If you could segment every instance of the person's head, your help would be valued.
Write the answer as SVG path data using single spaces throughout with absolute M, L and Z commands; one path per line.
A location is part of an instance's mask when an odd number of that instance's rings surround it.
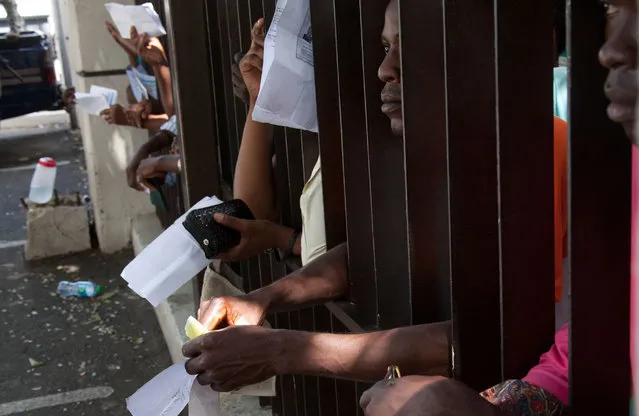
M 382 42 L 386 52 L 386 56 L 379 68 L 379 78 L 386 84 L 382 92 L 381 96 L 383 104 L 381 109 L 389 118 L 391 122 L 391 128 L 394 134 L 398 136 L 403 135 L 402 87 L 401 86 L 401 64 L 399 19 L 398 0 L 391 0 L 386 11 L 384 28 L 382 34 Z
M 634 134 L 635 112 L 635 107 L 637 99 L 637 81 L 636 77 L 637 59 L 637 5 L 635 0 L 609 0 L 607 6 L 607 17 L 606 40 L 599 53 L 599 59 L 602 65 L 609 69 L 609 75 L 605 85 L 605 93 L 611 102 L 607 110 L 609 118 L 623 126 L 627 134 L 635 143 L 639 144 Z

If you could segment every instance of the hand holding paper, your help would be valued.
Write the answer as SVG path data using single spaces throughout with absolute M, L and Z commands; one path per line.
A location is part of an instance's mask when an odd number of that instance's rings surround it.
M 88 94 L 86 93 L 75 93 L 75 100 L 78 107 L 89 114 L 98 116 L 103 111 L 116 104 L 118 95 L 118 90 L 92 85 Z
M 166 31 L 162 24 L 158 15 L 154 9 L 152 3 L 146 3 L 140 6 L 128 5 L 123 5 L 116 3 L 106 3 L 105 6 L 118 30 L 123 38 L 129 39 L 131 27 L 135 27 L 139 33 L 146 33 L 152 37 L 158 37 L 166 34 Z
M 263 70 L 259 95 L 252 116 L 255 121 L 317 132 L 318 128 L 313 60 L 312 35 L 309 0 L 278 0 L 275 14 L 264 44 Z

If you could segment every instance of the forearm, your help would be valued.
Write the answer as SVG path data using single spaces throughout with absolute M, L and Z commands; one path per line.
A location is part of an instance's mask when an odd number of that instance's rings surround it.
M 273 174 L 272 163 L 273 145 L 272 141 L 273 131 L 273 125 L 259 123 L 252 120 L 252 107 L 250 108 L 244 128 L 242 142 L 237 161 L 233 189 L 235 197 L 244 201 L 258 219 L 264 219 L 275 222 L 278 220 L 277 215 L 275 192 L 273 185 Z
M 348 270 L 347 245 L 343 243 L 309 264 L 288 276 L 283 278 L 272 284 L 250 293 L 247 297 L 265 306 L 269 312 L 277 312 L 300 309 L 304 307 L 323 303 L 346 296 L 348 292 Z
M 127 54 L 130 66 L 135 69 L 138 65 L 137 55 L 131 53 L 125 48 L 119 43 L 121 47 L 123 47 L 123 48 Z
M 397 365 L 401 370 L 403 375 L 448 375 L 450 348 L 449 344 L 450 322 L 422 325 L 356 335 L 350 334 L 323 334 L 294 331 L 284 331 L 279 334 L 285 350 L 279 356 L 281 372 L 285 374 L 302 374 L 335 377 L 366 382 L 374 382 L 383 379 L 389 365 Z
M 169 118 L 173 116 L 175 113 L 171 80 L 171 75 L 170 68 L 165 65 L 154 65 L 153 70 L 158 86 L 158 88 L 164 109 Z
M 145 120 L 144 120 L 142 124 L 144 129 L 148 130 L 153 133 L 160 131 L 161 128 L 169 119 L 166 114 L 162 115 L 151 115 Z
M 142 158 L 145 158 L 149 155 L 153 153 L 162 151 L 168 148 L 172 145 L 174 137 L 173 135 L 167 132 L 161 132 L 154 135 L 144 144 L 139 148 L 141 149 L 137 152 L 143 154 Z
M 164 155 L 159 157 L 158 164 L 158 170 L 162 172 L 173 173 L 179 173 L 178 162 L 180 159 L 180 155 Z

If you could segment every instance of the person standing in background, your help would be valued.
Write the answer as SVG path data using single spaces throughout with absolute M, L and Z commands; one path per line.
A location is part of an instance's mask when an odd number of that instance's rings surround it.
M 10 30 L 8 34 L 7 33 L 7 38 L 19 39 L 20 33 L 24 26 L 24 20 L 18 12 L 16 0 L 0 0 L 0 2 L 5 9 L 7 14 L 7 18 L 9 22 Z

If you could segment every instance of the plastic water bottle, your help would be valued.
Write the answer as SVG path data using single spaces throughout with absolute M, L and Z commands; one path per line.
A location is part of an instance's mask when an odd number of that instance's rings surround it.
M 56 175 L 56 161 L 48 157 L 40 159 L 36 167 L 31 183 L 28 199 L 33 202 L 39 204 L 45 204 L 49 202 L 53 195 Z
M 102 288 L 101 286 L 91 282 L 82 281 L 78 282 L 61 281 L 58 286 L 57 291 L 58 294 L 63 297 L 69 297 L 73 296 L 89 298 L 93 298 L 99 296 L 102 292 Z

